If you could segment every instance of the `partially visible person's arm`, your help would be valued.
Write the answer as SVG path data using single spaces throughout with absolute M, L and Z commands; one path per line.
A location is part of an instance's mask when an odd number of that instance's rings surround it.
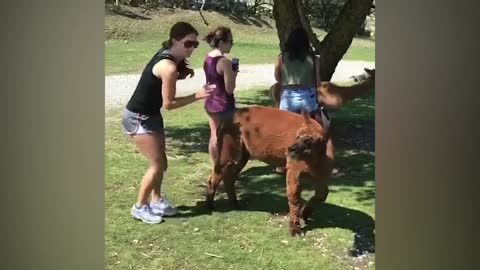
M 274 75 L 276 82 L 271 86 L 270 90 L 272 99 L 275 107 L 278 107 L 280 103 L 281 93 L 282 92 L 281 85 L 281 78 L 282 62 L 282 58 L 281 54 L 276 58 L 274 66 Z
M 223 57 L 218 61 L 217 65 L 216 70 L 217 68 L 217 73 L 224 76 L 225 85 L 225 89 L 227 93 L 232 94 L 235 89 L 236 85 L 236 78 L 238 73 L 232 69 L 232 62 L 228 59 Z
M 282 62 L 282 58 L 281 54 L 276 58 L 275 62 L 274 67 L 275 65 L 274 74 L 275 79 L 277 82 L 281 82 L 281 74 Z
M 315 72 L 316 84 L 319 85 L 321 81 L 320 72 L 320 55 L 313 55 L 315 56 L 314 58 Z
M 195 93 L 184 97 L 175 97 L 176 93 L 176 84 L 178 76 L 177 70 L 175 65 L 172 60 L 166 59 L 162 60 L 154 66 L 152 71 L 155 76 L 162 79 L 162 89 L 163 107 L 168 110 L 173 110 L 185 106 L 198 100 L 206 97 L 210 95 L 214 87 L 210 86 L 204 86 L 199 90 Z

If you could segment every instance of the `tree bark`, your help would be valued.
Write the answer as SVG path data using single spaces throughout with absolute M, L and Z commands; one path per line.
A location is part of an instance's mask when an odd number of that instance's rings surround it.
M 287 39 L 289 34 L 296 28 L 302 26 L 298 12 L 294 12 L 297 10 L 295 0 L 274 0 L 273 9 L 273 15 L 276 23 L 277 33 L 280 42 L 279 46 L 282 52 L 284 49 L 284 45 Z
M 338 63 L 350 46 L 354 36 L 359 30 L 366 17 L 369 13 L 373 0 L 348 0 L 338 16 L 332 29 L 324 38 L 321 43 L 313 31 L 308 20 L 305 15 L 304 8 L 302 0 L 274 0 L 273 14 L 276 22 L 277 32 L 280 42 L 279 46 L 282 52 L 284 49 L 284 45 L 291 31 L 298 27 L 302 27 L 306 30 L 310 40 L 316 52 L 321 55 L 320 62 L 320 76 L 322 81 L 329 81 L 333 74 Z

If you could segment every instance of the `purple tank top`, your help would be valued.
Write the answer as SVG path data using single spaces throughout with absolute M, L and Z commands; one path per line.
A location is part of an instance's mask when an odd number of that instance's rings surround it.
M 225 83 L 223 75 L 218 74 L 216 70 L 216 66 L 218 62 L 223 56 L 212 57 L 207 55 L 204 62 L 204 66 L 203 66 L 206 78 L 206 84 L 215 84 L 216 88 L 213 93 L 210 97 L 206 98 L 205 103 L 205 108 L 207 112 L 212 113 L 231 111 L 235 109 L 235 99 L 233 94 L 228 94 L 225 89 Z

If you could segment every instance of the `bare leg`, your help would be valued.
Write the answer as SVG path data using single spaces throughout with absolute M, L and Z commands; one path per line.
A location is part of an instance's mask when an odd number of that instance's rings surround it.
M 218 155 L 217 142 L 217 129 L 219 125 L 220 121 L 215 115 L 209 114 L 209 118 L 210 136 L 208 149 L 211 160 L 211 163 L 214 164 L 215 160 L 216 160 Z
M 279 82 L 275 82 L 270 88 L 271 95 L 274 107 L 276 107 L 278 108 L 280 104 L 281 92 L 281 85 Z
M 133 135 L 132 137 L 141 152 L 149 161 L 149 167 L 143 177 L 140 187 L 137 199 L 137 206 L 148 204 L 148 195 L 153 191 L 152 198 L 154 199 L 159 199 L 161 195 L 161 186 L 163 178 L 163 174 L 167 167 L 167 162 L 165 152 L 165 140 L 164 135 L 154 132 L 149 134 Z
M 168 161 L 166 157 L 165 148 L 165 141 L 164 139 L 162 140 L 163 148 L 164 149 L 160 155 L 162 155 L 162 160 L 163 168 L 161 172 L 157 178 L 156 178 L 151 195 L 151 201 L 157 201 L 161 199 L 161 186 L 163 182 L 164 175 L 168 167 Z
M 206 205 L 207 209 L 212 210 L 214 206 L 214 199 L 216 190 L 220 182 L 227 178 L 231 178 L 233 170 L 234 162 L 234 154 L 235 142 L 234 138 L 228 134 L 224 134 L 221 138 L 222 141 L 218 141 L 219 147 L 221 148 L 220 157 L 213 159 L 213 169 L 207 181 L 207 190 Z
M 273 103 L 274 107 L 279 108 L 280 104 L 281 97 L 282 91 L 281 87 L 281 83 L 277 82 L 270 87 L 271 96 L 273 101 Z M 275 170 L 278 173 L 284 173 L 286 172 L 286 168 L 284 167 L 276 167 Z

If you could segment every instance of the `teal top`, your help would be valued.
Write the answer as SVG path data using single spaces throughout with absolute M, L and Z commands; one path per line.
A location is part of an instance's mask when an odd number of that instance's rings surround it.
M 281 80 L 282 86 L 289 85 L 297 85 L 309 87 L 315 87 L 314 66 L 313 55 L 307 55 L 304 61 L 300 61 L 296 59 L 291 61 L 288 57 L 288 53 L 284 53 L 282 59 Z

